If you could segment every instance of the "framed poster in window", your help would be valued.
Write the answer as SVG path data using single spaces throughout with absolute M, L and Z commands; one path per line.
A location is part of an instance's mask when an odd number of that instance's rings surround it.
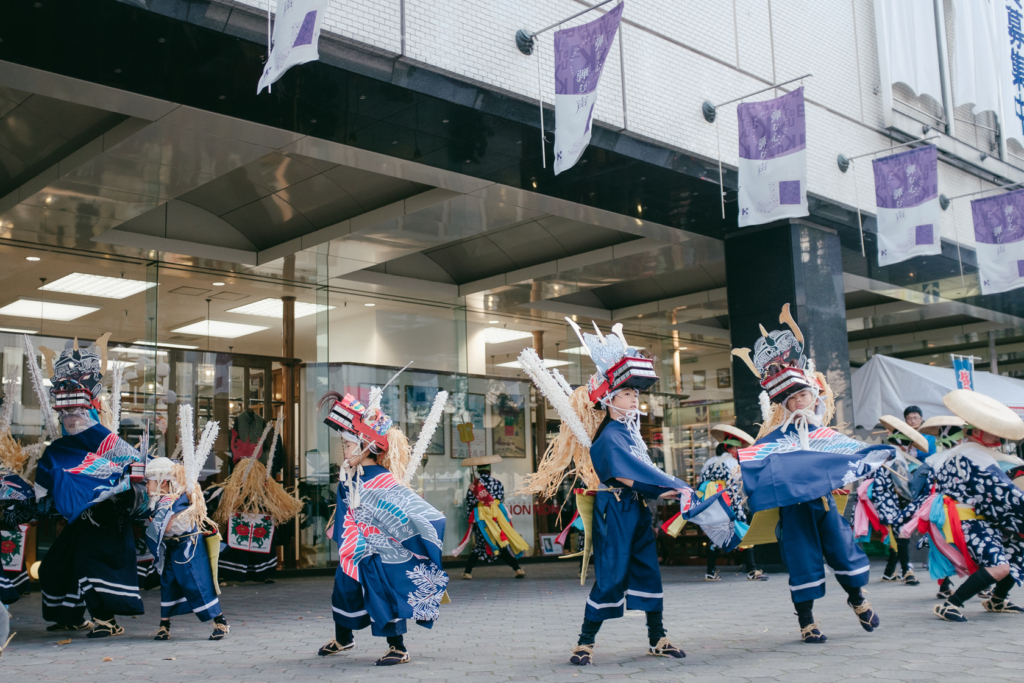
M 527 453 L 526 440 L 526 429 L 527 413 L 525 396 L 520 394 L 511 394 L 503 392 L 494 397 L 491 407 L 492 414 L 498 415 L 497 425 L 492 429 L 492 453 L 505 458 L 525 458 Z
M 457 410 L 452 419 L 452 447 L 451 458 L 462 459 L 468 457 L 477 457 L 486 455 L 487 437 L 485 425 L 486 403 L 486 396 L 479 394 L 466 394 L 466 403 L 465 410 L 461 412 Z
M 717 377 L 717 384 L 718 388 L 731 388 L 731 368 L 721 368 L 716 371 Z
M 415 442 L 421 430 L 423 421 L 427 418 L 436 395 L 439 391 L 439 387 L 406 386 L 406 423 L 405 432 L 411 444 Z M 426 455 L 441 455 L 445 454 L 444 435 L 444 426 L 442 425 L 435 432 L 426 451 Z
M 705 390 L 706 388 L 706 371 L 702 370 L 694 371 L 693 376 L 693 385 L 694 391 Z

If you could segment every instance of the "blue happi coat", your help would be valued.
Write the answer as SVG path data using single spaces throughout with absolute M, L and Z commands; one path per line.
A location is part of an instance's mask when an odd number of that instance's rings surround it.
M 183 534 L 175 536 L 167 534 L 173 517 L 189 508 L 188 496 L 182 493 L 179 497 L 164 496 L 158 504 L 146 533 L 146 543 L 154 557 L 154 564 L 161 577 L 161 615 L 163 619 L 192 612 L 202 621 L 208 621 L 220 615 L 221 611 L 209 557 L 203 535 L 194 528 Z
M 892 446 L 870 446 L 845 436 L 828 427 L 812 428 L 808 435 L 808 448 L 802 446 L 796 426 L 790 425 L 785 428 L 776 429 L 752 445 L 739 450 L 739 460 L 749 509 L 754 512 L 812 501 L 850 484 L 859 461 L 873 451 L 894 451 Z
M 85 510 L 130 489 L 130 465 L 143 461 L 138 451 L 97 422 L 92 426 L 75 435 L 66 434 L 48 445 L 38 463 L 35 482 L 37 490 L 42 489 L 51 495 L 57 511 L 70 522 L 78 519 Z
M 406 632 L 405 620 L 412 618 L 428 629 L 439 616 L 439 606 L 449 580 L 442 568 L 442 551 L 445 517 L 409 488 L 399 483 L 392 473 L 380 465 L 363 466 L 357 478 L 359 489 L 359 506 L 354 508 L 350 504 L 348 485 L 339 483 L 333 537 L 339 548 L 339 560 L 332 603 L 334 620 L 338 624 L 354 630 L 372 626 L 373 635 L 392 636 Z

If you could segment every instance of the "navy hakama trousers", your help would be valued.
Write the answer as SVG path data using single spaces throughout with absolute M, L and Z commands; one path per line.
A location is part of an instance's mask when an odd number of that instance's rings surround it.
M 203 537 L 198 535 L 189 540 L 167 539 L 163 571 L 161 575 L 161 618 L 165 619 L 192 612 L 203 622 L 209 621 L 222 614 L 213 579 L 209 556 Z
M 53 543 L 42 560 L 39 570 L 44 620 L 64 624 L 79 624 L 85 621 L 84 614 L 86 608 L 94 618 L 109 618 L 114 615 L 142 615 L 144 611 L 138 585 L 135 544 L 131 526 L 127 524 L 121 525 L 109 521 L 98 526 L 88 519 L 81 518 L 66 526 Z
M 663 612 L 663 592 L 651 511 L 641 497 L 627 490 L 619 492 L 619 500 L 612 491 L 598 491 L 595 503 L 593 525 L 593 541 L 596 581 L 586 602 L 585 619 L 591 622 L 623 617 L 624 609 L 652 612 Z
M 794 603 L 823 598 L 826 592 L 824 563 L 828 562 L 841 586 L 852 588 L 864 587 L 869 581 L 869 560 L 861 548 L 855 543 L 851 526 L 837 511 L 834 499 L 829 494 L 827 510 L 822 499 L 778 508 L 780 516 L 776 532 L 782 555 L 788 567 L 791 596 Z

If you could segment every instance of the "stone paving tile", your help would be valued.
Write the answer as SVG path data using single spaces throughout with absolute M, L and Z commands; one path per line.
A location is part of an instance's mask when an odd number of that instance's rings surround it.
M 700 568 L 665 568 L 666 623 L 671 639 L 689 654 L 682 662 L 646 656 L 646 628 L 640 612 L 606 623 L 599 634 L 595 666 L 580 670 L 565 663 L 577 635 L 589 586 L 581 588 L 574 564 L 529 565 L 527 580 L 512 580 L 506 568 L 480 567 L 471 583 L 454 579 L 449 590 L 453 603 L 443 608 L 441 619 L 431 631 L 412 625 L 407 639 L 414 663 L 382 670 L 372 666 L 387 646 L 366 631 L 356 634 L 357 649 L 325 660 L 315 656 L 316 649 L 333 636 L 329 577 L 282 580 L 273 585 L 242 585 L 225 587 L 222 602 L 233 629 L 225 641 L 206 641 L 211 629 L 194 618 L 176 617 L 169 643 L 151 641 L 158 623 L 158 591 L 144 593 L 147 615 L 122 622 L 128 632 L 124 637 L 89 642 L 82 634 L 48 634 L 39 614 L 39 593 L 31 594 L 12 607 L 12 627 L 20 633 L 0 663 L 0 680 L 30 680 L 34 683 L 88 683 L 121 679 L 149 683 L 332 681 L 344 677 L 346 683 L 393 681 L 456 683 L 647 681 L 684 681 L 688 683 L 752 683 L 758 681 L 792 683 L 962 680 L 967 674 L 981 680 L 1021 680 L 1018 640 L 1024 617 L 985 614 L 975 600 L 967 605 L 969 624 L 953 625 L 938 621 L 930 612 L 936 602 L 931 581 L 915 587 L 877 583 L 880 567 L 875 566 L 868 596 L 882 618 L 882 627 L 873 635 L 862 631 L 837 584 L 829 578 L 828 595 L 816 604 L 815 617 L 830 639 L 824 646 L 800 643 L 785 575 L 773 575 L 770 582 L 755 584 L 729 572 L 720 583 L 704 584 Z

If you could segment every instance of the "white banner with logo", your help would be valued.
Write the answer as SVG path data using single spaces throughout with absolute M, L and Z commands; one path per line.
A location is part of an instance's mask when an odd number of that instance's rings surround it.
M 278 0 L 273 33 L 273 47 L 259 83 L 257 93 L 279 80 L 290 67 L 318 60 L 318 43 L 323 20 L 327 7 L 327 0 Z

